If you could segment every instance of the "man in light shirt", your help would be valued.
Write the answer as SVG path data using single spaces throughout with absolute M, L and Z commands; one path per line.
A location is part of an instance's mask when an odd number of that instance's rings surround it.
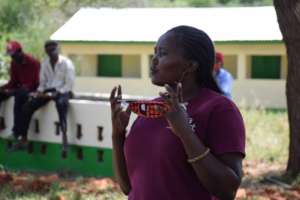
M 45 50 L 48 56 L 44 61 L 41 66 L 40 77 L 40 83 L 37 92 L 31 93 L 31 98 L 27 101 L 23 107 L 22 115 L 23 119 L 21 124 L 19 124 L 22 134 L 22 138 L 19 142 L 12 146 L 12 150 L 16 150 L 25 149 L 28 143 L 27 138 L 27 134 L 31 118 L 34 112 L 41 107 L 47 104 L 51 100 L 55 101 L 59 119 L 59 123 L 62 133 L 62 142 L 63 144 L 62 149 L 62 153 L 66 154 L 68 146 L 66 131 L 67 133 L 67 119 L 66 121 L 69 100 L 72 96 L 72 90 L 74 82 L 75 76 L 75 72 L 73 64 L 69 59 L 59 54 L 59 47 L 57 41 L 47 41 L 45 44 Z

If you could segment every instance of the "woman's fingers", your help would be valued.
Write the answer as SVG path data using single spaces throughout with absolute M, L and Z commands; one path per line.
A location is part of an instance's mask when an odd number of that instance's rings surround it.
M 116 107 L 112 112 L 112 118 L 115 119 L 116 119 L 118 115 L 122 112 L 122 107 Z
M 119 84 L 118 87 L 117 96 L 118 100 L 121 100 L 122 98 L 122 92 L 121 87 Z
M 161 97 L 165 100 L 171 99 L 170 98 L 170 96 L 168 92 L 159 92 L 160 97 Z
M 174 104 L 173 105 L 182 101 L 182 89 L 181 84 L 177 84 L 176 88 L 175 89 L 175 90 L 167 84 L 166 83 L 165 88 L 167 91 L 168 92 L 162 93 L 162 99 L 163 97 L 165 101 L 170 104 Z
M 175 99 L 177 98 L 177 95 L 173 88 L 171 88 L 171 86 L 167 84 L 164 85 L 166 86 L 164 86 L 166 90 L 170 96 L 170 98 Z
M 115 106 L 119 104 L 120 104 L 120 100 L 122 99 L 122 95 L 121 86 L 119 85 L 118 87 L 114 87 L 112 91 L 111 90 L 110 99 L 111 107 L 113 110 Z M 117 97 L 116 95 L 117 92 Z
M 110 96 L 110 100 L 111 108 L 113 108 L 117 102 L 115 96 L 117 88 L 118 87 L 114 87 L 111 92 Z
M 164 109 L 160 106 L 156 106 L 155 109 L 157 112 L 163 114 L 161 115 L 165 115 L 167 113 L 167 109 Z
M 111 92 L 110 95 L 110 99 L 109 97 L 110 101 L 111 102 L 112 102 L 115 96 L 115 93 L 117 89 L 117 87 L 114 87 Z
M 182 84 L 180 81 L 177 85 L 177 86 L 176 90 L 177 88 L 176 94 L 177 92 L 178 99 L 180 103 L 183 103 L 182 86 Z

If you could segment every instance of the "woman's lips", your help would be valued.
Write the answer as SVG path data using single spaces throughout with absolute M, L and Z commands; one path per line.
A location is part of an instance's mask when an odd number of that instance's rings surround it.
M 150 71 L 151 75 L 155 75 L 158 71 L 158 70 L 154 68 L 150 68 Z

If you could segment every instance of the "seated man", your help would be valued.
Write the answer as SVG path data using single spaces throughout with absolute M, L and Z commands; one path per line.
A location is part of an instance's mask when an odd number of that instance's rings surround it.
M 31 98 L 26 103 L 23 107 L 22 116 L 23 120 L 21 126 L 22 139 L 18 144 L 13 145 L 13 149 L 22 149 L 27 146 L 27 135 L 28 129 L 30 122 L 32 116 L 35 111 L 46 104 L 51 100 L 55 101 L 58 114 L 60 127 L 62 131 L 62 139 L 63 143 L 62 152 L 66 154 L 67 148 L 67 122 L 66 118 L 68 107 L 68 103 L 69 99 L 72 95 L 72 88 L 74 83 L 75 75 L 74 67 L 71 61 L 67 58 L 61 55 L 59 55 L 58 44 L 56 41 L 47 41 L 45 44 L 45 50 L 49 58 L 46 58 L 42 64 L 40 76 L 40 83 L 37 92 L 31 94 Z
M 224 68 L 224 57 L 222 53 L 217 52 L 215 58 L 215 63 L 213 73 L 216 81 L 223 94 L 230 99 L 232 99 L 231 93 L 233 81 L 233 78 L 231 74 L 225 69 Z
M 20 113 L 24 104 L 27 100 L 30 92 L 35 91 L 39 83 L 39 77 L 40 65 L 39 61 L 30 56 L 31 55 L 26 54 L 22 51 L 22 47 L 20 43 L 16 41 L 11 41 L 7 43 L 6 51 L 8 55 L 12 58 L 10 65 L 10 79 L 7 84 L 0 87 L 0 103 L 7 99 L 11 96 L 15 96 L 14 109 L 14 123 L 12 131 L 15 138 L 19 137 L 18 125 L 22 119 Z M 5 129 L 4 119 L 5 118 L 1 117 L 1 129 Z

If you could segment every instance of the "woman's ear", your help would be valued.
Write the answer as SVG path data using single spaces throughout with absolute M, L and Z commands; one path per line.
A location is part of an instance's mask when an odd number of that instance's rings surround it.
M 178 81 L 178 82 L 182 82 L 185 77 L 189 74 L 195 73 L 198 67 L 198 63 L 195 61 L 189 61 L 186 66 L 182 73 L 181 72 L 181 76 L 179 80 Z
M 189 73 L 193 73 L 197 70 L 198 66 L 198 62 L 194 61 L 188 61 L 186 64 L 186 66 L 182 73 L 185 75 Z
M 191 61 L 190 60 L 189 65 L 187 68 L 187 72 L 193 73 L 198 69 L 199 65 L 197 61 Z

